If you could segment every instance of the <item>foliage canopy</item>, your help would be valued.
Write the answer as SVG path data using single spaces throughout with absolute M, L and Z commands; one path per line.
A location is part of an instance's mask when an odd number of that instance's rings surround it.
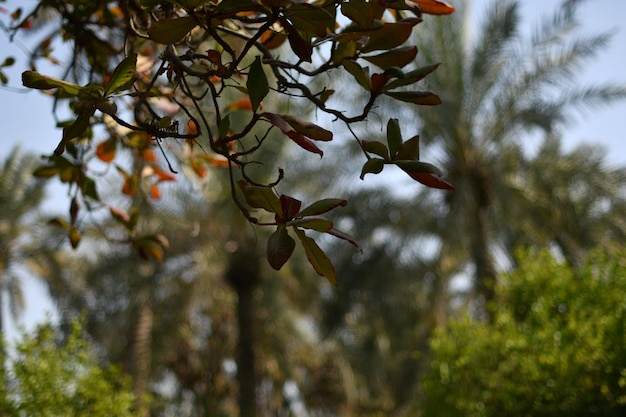
M 437 331 L 431 342 L 433 356 L 424 385 L 426 404 L 424 415 L 485 416 L 562 416 L 593 415 L 614 416 L 623 415 L 626 405 L 626 311 L 624 300 L 626 289 L 626 268 L 623 249 L 614 253 L 604 250 L 591 253 L 582 267 L 575 269 L 557 260 L 547 251 L 528 251 L 519 255 L 519 269 L 503 278 L 497 287 L 493 321 L 489 323 L 476 321 L 466 314 Z

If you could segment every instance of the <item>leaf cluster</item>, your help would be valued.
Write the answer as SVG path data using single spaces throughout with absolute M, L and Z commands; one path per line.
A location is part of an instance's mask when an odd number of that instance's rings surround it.
M 417 55 L 417 47 L 409 42 L 414 27 L 421 23 L 423 14 L 451 14 L 455 9 L 440 0 L 420 0 L 413 2 L 367 0 L 321 0 L 306 2 L 287 0 L 244 1 L 240 0 L 205 1 L 181 0 L 82 4 L 75 8 L 65 2 L 41 1 L 29 15 L 14 14 L 13 34 L 32 29 L 24 22 L 36 22 L 45 9 L 58 9 L 65 39 L 73 42 L 75 57 L 66 74 L 75 73 L 75 82 L 59 79 L 29 69 L 21 75 L 24 86 L 52 94 L 56 101 L 68 99 L 74 118 L 59 122 L 63 136 L 47 163 L 35 172 L 40 177 L 58 177 L 74 190 L 69 222 L 55 222 L 67 230 L 74 248 L 81 242 L 77 226 L 79 207 L 104 206 L 130 234 L 129 241 L 143 257 L 161 258 L 166 245 L 160 236 L 133 236 L 135 219 L 101 200 L 93 174 L 94 156 L 97 163 L 115 164 L 120 147 L 132 154 L 134 167 L 130 169 L 118 163 L 114 166 L 124 180 L 123 194 L 134 196 L 143 183 L 148 183 L 151 198 L 160 198 L 159 182 L 174 180 L 175 170 L 170 161 L 175 143 L 184 145 L 183 164 L 188 164 L 202 178 L 211 167 L 228 168 L 233 199 L 248 221 L 256 221 L 239 197 L 234 184 L 243 182 L 246 190 L 275 187 L 284 177 L 281 168 L 276 181 L 268 183 L 250 176 L 245 168 L 261 162 L 254 157 L 275 130 L 306 151 L 324 156 L 319 144 L 333 140 L 333 131 L 290 114 L 265 108 L 285 100 L 306 103 L 348 127 L 368 119 L 379 97 L 386 96 L 400 103 L 431 106 L 442 102 L 435 93 L 415 89 L 416 84 L 437 68 L 437 64 L 406 71 Z M 397 120 L 389 120 L 389 151 L 382 157 L 377 146 L 355 137 L 367 159 L 362 174 L 380 172 L 383 164 L 394 163 L 415 180 L 430 187 L 451 189 L 435 166 L 418 160 L 418 139 L 412 138 L 403 145 Z M 333 89 L 312 87 L 317 80 L 336 71 L 345 71 L 370 95 L 362 109 L 345 110 L 332 106 Z M 324 256 L 312 255 L 324 251 L 302 232 L 302 218 L 299 224 L 294 229 L 317 272 L 327 277 L 334 276 Z M 280 234 L 271 236 L 270 247 L 289 245 L 281 228 L 297 218 L 274 207 Z M 87 74 L 80 77 L 78 57 L 83 53 L 87 59 Z M 270 264 L 276 268 L 289 256 L 271 256 Z M 97 29 L 81 33 L 78 24 L 88 22 Z M 97 144 L 96 128 L 103 129 L 107 137 Z M 155 146 L 161 153 L 161 159 L 148 155 Z M 160 165 L 165 162 L 171 175 Z M 99 36 L 110 32 L 109 39 Z

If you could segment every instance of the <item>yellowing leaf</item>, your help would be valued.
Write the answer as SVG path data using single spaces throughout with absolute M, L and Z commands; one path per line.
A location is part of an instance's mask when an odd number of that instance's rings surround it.
M 325 277 L 332 285 L 336 286 L 338 283 L 336 272 L 330 260 L 324 252 L 311 237 L 306 236 L 305 232 L 297 228 L 294 228 L 295 232 L 302 244 L 309 262 L 317 273 L 321 276 Z

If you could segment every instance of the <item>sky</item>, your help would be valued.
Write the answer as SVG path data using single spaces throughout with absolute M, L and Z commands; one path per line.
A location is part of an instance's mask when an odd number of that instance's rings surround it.
M 17 44 L 9 44 L 7 36 L 0 32 L 0 62 L 10 55 L 17 59 L 16 66 L 5 71 L 10 77 L 8 88 L 0 86 L 0 124 L 2 128 L 0 159 L 7 155 L 15 144 L 20 144 L 23 149 L 42 154 L 49 154 L 60 140 L 60 131 L 55 129 L 55 122 L 51 114 L 52 101 L 36 91 L 27 91 L 22 88 L 20 74 L 26 61 L 25 56 Z M 612 81 L 626 86 L 626 0 L 589 0 L 582 2 L 579 15 L 582 23 L 581 33 L 594 34 L 610 30 L 617 31 L 608 49 L 599 55 L 597 61 L 587 67 L 580 79 L 583 84 Z M 626 165 L 626 102 L 593 111 L 564 130 L 563 138 L 566 149 L 570 149 L 581 143 L 592 143 L 605 147 L 608 152 L 608 160 L 611 165 Z M 27 310 L 20 323 L 28 327 L 50 315 L 54 307 L 46 296 L 44 287 L 34 279 L 28 279 L 24 286 Z M 561 0 L 521 0 L 524 27 L 529 29 L 539 17 L 553 12 Z M 18 4 L 27 10 L 36 4 L 35 0 L 10 0 L 0 6 L 12 11 Z M 492 0 L 473 0 L 472 13 L 476 22 Z M 53 198 L 47 203 L 46 210 L 67 210 L 64 206 L 59 207 L 59 198 Z M 58 74 L 58 69 L 43 66 L 38 70 L 51 75 Z M 61 187 L 50 189 L 53 194 L 65 193 Z M 9 332 L 14 332 L 14 326 L 8 326 Z M 454 5 L 456 0 L 446 0 Z

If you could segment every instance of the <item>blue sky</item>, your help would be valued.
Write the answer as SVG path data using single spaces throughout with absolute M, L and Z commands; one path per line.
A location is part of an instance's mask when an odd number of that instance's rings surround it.
M 20 71 L 26 61 L 24 54 L 16 44 L 9 44 L 5 35 L 0 34 L 0 61 L 11 54 L 18 59 L 17 65 L 8 72 L 10 76 L 9 89 L 0 87 L 0 123 L 3 132 L 0 150 L 0 159 L 8 153 L 14 144 L 19 143 L 26 150 L 48 155 L 60 140 L 60 131 L 55 129 L 55 122 L 50 113 L 52 101 L 38 92 L 26 92 L 21 88 Z M 580 79 L 585 84 L 604 81 L 614 81 L 626 85 L 626 0 L 588 0 L 581 5 L 582 33 L 592 34 L 608 30 L 617 30 L 616 34 L 609 48 L 601 54 L 596 62 L 589 66 Z M 609 150 L 608 159 L 612 165 L 626 165 L 626 102 L 591 112 L 564 132 L 565 147 L 570 148 L 582 142 L 599 144 Z M 26 286 L 26 303 L 29 308 L 23 322 L 30 323 L 43 318 L 51 306 L 42 287 L 34 282 L 29 281 Z M 525 25 L 529 27 L 538 17 L 552 12 L 561 1 L 555 0 L 527 0 L 521 2 Z M 27 9 L 37 4 L 34 0 L 12 1 L 0 5 L 12 11 L 18 4 Z M 480 16 L 491 0 L 473 0 L 472 10 L 473 16 Z M 40 71 L 58 75 L 58 69 L 42 67 Z M 49 208 L 56 210 L 59 205 L 51 202 Z M 53 193 L 64 193 L 63 189 L 55 188 Z M 454 5 L 455 0 L 446 0 Z

